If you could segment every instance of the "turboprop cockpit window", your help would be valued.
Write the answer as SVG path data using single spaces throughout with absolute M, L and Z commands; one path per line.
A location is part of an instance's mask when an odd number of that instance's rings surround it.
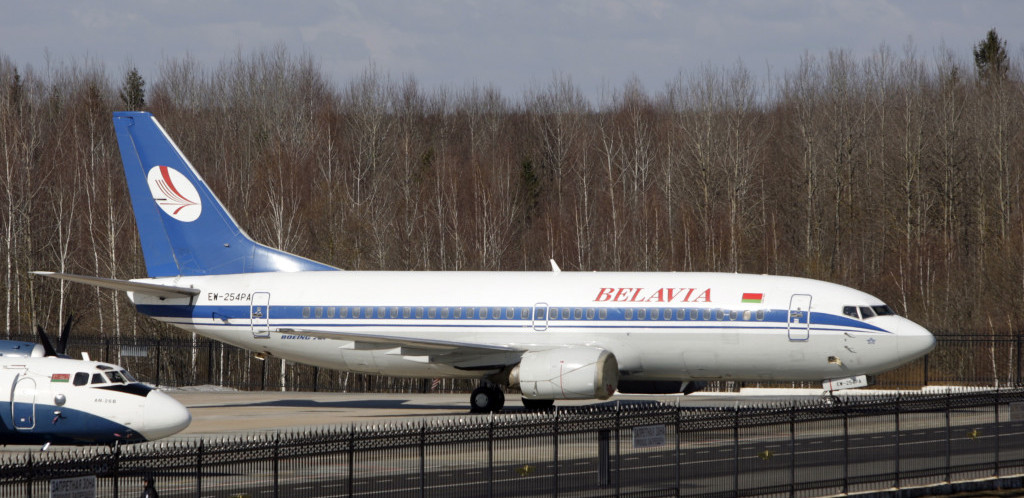
M 73 385 L 78 386 L 82 386 L 88 384 L 90 376 L 87 372 L 79 372 L 75 374 L 73 381 Z
M 127 384 L 129 381 L 118 371 L 112 371 L 107 373 L 108 377 L 110 378 L 112 382 L 117 383 Z

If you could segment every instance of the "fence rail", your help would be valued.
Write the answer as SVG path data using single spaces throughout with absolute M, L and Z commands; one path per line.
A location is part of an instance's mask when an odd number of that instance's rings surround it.
M 608 404 L 542 413 L 519 413 L 361 426 L 333 427 L 146 443 L 114 448 L 19 454 L 0 460 L 0 496 L 48 496 L 50 480 L 94 475 L 97 496 L 117 496 L 138 491 L 142 474 L 155 474 L 161 496 L 612 496 L 700 496 L 819 495 L 849 493 L 1020 473 L 1024 467 L 1024 389 L 852 398 L 842 403 L 808 402 L 745 407 L 693 409 L 656 403 Z

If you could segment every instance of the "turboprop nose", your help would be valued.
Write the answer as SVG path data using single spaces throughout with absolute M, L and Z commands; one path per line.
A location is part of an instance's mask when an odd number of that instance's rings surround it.
M 901 319 L 904 321 L 898 329 L 898 348 L 900 357 L 902 361 L 907 362 L 923 356 L 935 348 L 936 341 L 934 337 L 929 331 L 917 324 L 907 319 Z
M 139 431 L 146 439 L 150 441 L 170 436 L 179 432 L 188 427 L 191 421 L 191 416 L 186 407 L 176 400 L 165 393 L 154 389 L 147 394 L 144 409 L 144 430 Z

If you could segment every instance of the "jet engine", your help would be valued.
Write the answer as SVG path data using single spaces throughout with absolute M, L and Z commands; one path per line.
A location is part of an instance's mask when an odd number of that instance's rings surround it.
M 591 347 L 566 347 L 552 350 L 526 352 L 522 357 L 520 363 L 511 370 L 509 377 L 509 385 L 520 389 L 525 399 L 608 399 L 617 389 L 619 375 L 617 361 L 613 354 L 603 349 Z

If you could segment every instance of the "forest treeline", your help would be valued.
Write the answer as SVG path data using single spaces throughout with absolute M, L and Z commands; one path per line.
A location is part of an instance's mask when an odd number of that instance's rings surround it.
M 27 67 L 0 55 L 0 281 L 3 327 L 7 334 L 30 332 L 36 322 L 54 330 L 68 310 L 78 313 L 80 330 L 99 330 L 104 336 L 176 334 L 135 313 L 121 294 L 29 276 L 30 270 L 51 270 L 124 279 L 146 275 L 111 121 L 111 112 L 137 107 L 153 112 L 244 228 L 258 241 L 348 270 L 548 270 L 551 257 L 566 271 L 719 271 L 796 275 L 837 282 L 875 294 L 903 314 L 936 331 L 985 334 L 1017 332 L 1024 323 L 1024 223 L 1021 184 L 1024 168 L 1021 125 L 1024 98 L 1019 59 L 1002 59 L 998 65 L 961 60 L 944 48 L 924 55 L 917 49 L 881 47 L 862 59 L 842 50 L 802 58 L 798 65 L 764 81 L 740 64 L 700 67 L 652 89 L 635 80 L 603 91 L 595 103 L 564 74 L 513 97 L 485 84 L 424 89 L 413 76 L 394 77 L 372 65 L 348 82 L 330 81 L 312 56 L 274 47 L 233 57 L 210 69 L 187 57 L 165 59 L 157 73 L 111 78 L 102 66 L 86 61 Z

